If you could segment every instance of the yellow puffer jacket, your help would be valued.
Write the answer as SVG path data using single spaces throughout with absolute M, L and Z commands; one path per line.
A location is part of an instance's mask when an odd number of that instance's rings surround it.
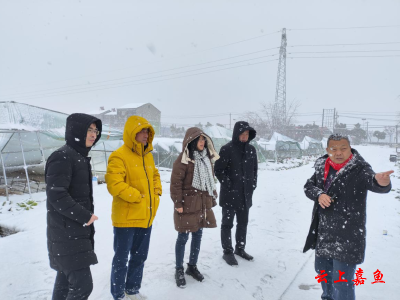
M 159 205 L 162 188 L 159 173 L 155 166 L 154 160 L 151 152 L 153 149 L 152 143 L 155 133 L 153 128 L 147 120 L 138 116 L 130 116 L 125 125 L 123 136 L 124 145 L 111 154 L 108 161 L 107 173 L 105 177 L 109 193 L 113 196 L 112 211 L 112 222 L 114 227 L 136 227 L 147 228 L 151 226 Z M 135 140 L 136 134 L 145 128 L 149 128 L 149 134 L 148 143 L 146 148 Z

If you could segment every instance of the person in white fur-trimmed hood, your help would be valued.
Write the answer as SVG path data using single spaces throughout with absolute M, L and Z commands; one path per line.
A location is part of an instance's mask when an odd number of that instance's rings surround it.
M 213 168 L 213 162 L 219 158 L 215 150 L 211 138 L 198 128 L 192 127 L 187 130 L 183 143 L 182 152 L 178 157 L 174 163 L 171 176 L 170 191 L 171 198 L 174 203 L 174 218 L 175 228 L 178 232 L 178 236 L 175 247 L 176 263 L 175 277 L 177 286 L 182 288 L 186 286 L 186 281 L 184 275 L 183 261 L 185 248 L 190 232 L 192 233 L 192 239 L 188 267 L 187 265 L 186 274 L 191 276 L 198 281 L 203 281 L 204 277 L 197 268 L 197 262 L 200 250 L 203 228 L 214 228 L 217 226 L 215 217 L 212 208 L 217 205 L 216 199 L 217 197 Z

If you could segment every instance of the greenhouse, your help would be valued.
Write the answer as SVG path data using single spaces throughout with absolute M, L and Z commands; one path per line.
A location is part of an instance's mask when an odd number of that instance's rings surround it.
M 322 144 L 322 141 L 319 141 L 308 136 L 305 136 L 302 142 L 300 142 L 300 145 L 302 149 L 304 154 L 307 155 L 319 156 L 324 154 L 325 152 L 325 150 Z
M 9 194 L 33 193 L 45 190 L 44 170 L 46 162 L 51 153 L 65 144 L 65 127 L 68 114 L 58 112 L 26 104 L 13 102 L 0 102 L 0 195 L 8 198 Z M 102 135 L 100 140 L 90 151 L 93 178 L 103 182 L 107 167 L 108 159 L 111 153 L 123 145 L 123 131 L 111 129 L 107 126 L 103 125 Z M 157 167 L 171 168 L 174 162 L 182 150 L 182 138 L 156 137 L 153 141 L 153 155 Z M 219 152 L 222 146 L 232 140 L 232 130 L 217 126 L 207 126 L 204 130 L 213 140 L 216 151 Z M 251 144 L 256 148 L 259 162 L 265 162 L 266 158 L 260 147 L 256 142 L 252 140 Z
M 153 152 L 152 152 L 156 166 L 163 168 L 172 168 L 173 164 L 181 152 L 182 150 L 182 144 L 183 138 L 178 138 L 158 137 L 156 136 L 153 141 Z M 112 152 L 122 145 L 124 141 L 100 141 L 94 148 L 93 146 L 91 153 L 93 165 L 93 171 L 100 180 L 104 180 L 104 174 L 106 171 L 108 158 Z M 216 151 L 219 152 L 222 146 L 228 143 L 232 138 L 232 131 L 223 127 L 217 126 L 208 126 L 203 129 L 206 134 L 211 137 Z M 256 148 L 259 162 L 265 162 L 266 159 L 259 146 L 253 141 L 250 143 Z
M 272 159 L 276 161 L 286 158 L 300 158 L 302 155 L 302 150 L 300 146 L 299 142 L 296 141 L 288 137 L 278 133 L 274 132 L 269 142 L 264 139 L 259 139 L 258 143 L 264 155 L 268 159 Z
M 324 150 L 327 146 L 328 138 L 324 137 L 323 137 L 321 141 L 323 149 L 324 147 Z
M 62 113 L 26 104 L 13 102 L 0 102 L 0 195 L 7 196 L 11 193 L 15 194 L 24 193 L 31 193 L 45 190 L 44 175 L 44 171 L 45 163 L 50 154 L 60 147 L 65 144 L 65 129 L 67 114 Z M 110 130 L 108 127 L 103 128 L 102 140 L 109 140 L 122 139 L 122 131 Z

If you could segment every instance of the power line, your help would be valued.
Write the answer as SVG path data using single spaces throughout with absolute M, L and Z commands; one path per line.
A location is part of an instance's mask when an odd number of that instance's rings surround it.
M 157 61 L 149 63 L 141 64 L 123 68 L 102 72 L 95 73 L 88 75 L 71 78 L 45 83 L 48 84 L 62 82 L 70 80 L 85 78 L 92 76 L 100 75 L 114 72 L 138 67 L 145 66 L 168 61 L 173 60 L 184 57 L 208 51 L 226 47 L 245 42 L 252 40 L 258 39 L 275 34 L 281 32 L 279 31 L 276 31 L 272 32 L 255 37 L 245 39 L 218 46 L 213 47 L 188 53 L 179 55 L 178 56 L 174 56 L 170 58 Z M 22 88 L 20 87 L 17 87 L 13 88 L 8 88 L 11 89 Z
M 347 118 L 360 119 L 360 117 L 351 116 L 340 113 L 338 114 L 340 119 L 340 117 Z M 397 121 L 399 120 L 386 119 L 372 118 L 368 118 L 368 120 L 384 121 Z
M 129 76 L 113 79 L 101 81 L 90 83 L 90 86 L 97 85 L 97 84 L 101 85 L 104 83 L 132 78 L 150 75 L 186 68 L 207 64 L 235 58 L 250 55 L 275 49 L 279 49 L 279 47 L 270 48 L 253 52 L 248 53 L 230 57 L 207 62 L 189 65 L 158 71 Z M 35 93 L 45 92 L 54 90 L 65 89 L 76 87 L 84 86 L 88 87 L 87 84 L 77 84 L 79 85 L 74 85 L 56 88 L 40 90 L 10 94 L 1 96 L 2 97 L 13 97 L 13 96 L 26 94 Z M 272 55 L 269 55 L 251 59 L 245 61 L 247 61 L 268 57 L 278 55 L 276 54 Z M 239 61 L 235 63 L 244 62 L 244 61 Z M 190 72 L 189 70 L 184 72 Z M 165 75 L 166 76 L 169 74 Z
M 343 53 L 360 52 L 399 52 L 400 50 L 349 50 L 347 51 L 313 51 L 295 52 L 288 52 L 288 54 L 296 54 L 313 53 Z
M 381 55 L 379 56 L 318 56 L 320 57 L 314 56 L 288 56 L 288 58 L 293 59 L 312 59 L 331 58 L 379 58 L 396 57 L 400 57 L 400 55 Z
M 287 30 L 294 31 L 301 31 L 318 30 L 341 30 L 358 29 L 362 29 L 381 28 L 385 28 L 396 27 L 400 27 L 400 25 L 384 25 L 382 26 L 367 26 L 349 27 L 345 27 L 327 28 L 295 28 L 289 29 Z
M 220 46 L 213 47 L 205 50 L 200 51 L 202 52 L 216 49 L 233 45 L 240 43 L 246 42 L 252 40 L 258 39 L 267 36 L 271 35 L 282 32 L 279 30 L 280 31 L 276 31 L 266 34 L 255 37 L 242 40 L 235 42 L 234 42 Z M 190 55 L 190 54 L 191 53 L 187 54 Z M 197 53 L 199 52 L 194 52 Z
M 169 74 L 161 75 L 148 78 L 139 79 L 125 82 L 117 83 L 114 84 L 126 84 L 145 80 L 154 79 L 162 77 L 166 77 L 196 71 L 207 69 L 224 66 L 251 61 L 267 57 L 276 56 L 276 54 L 272 54 L 274 55 L 268 55 L 250 59 L 235 62 L 224 64 L 213 66 L 206 67 L 193 70 L 191 70 L 180 72 Z M 92 87 L 84 87 L 86 88 L 69 89 L 71 90 L 62 91 L 48 92 L 48 94 L 50 94 L 59 95 L 56 93 L 61 93 L 71 91 L 84 91 L 91 88 Z M 11 100 L 23 99 L 27 97 L 29 97 L 28 98 L 36 96 L 41 95 L 43 94 L 32 94 L 34 95 L 20 96 L 16 96 Z M 104 85 L 104 87 L 108 87 L 109 85 Z M 98 86 L 102 88 L 102 85 Z M 114 87 L 120 87 L 118 85 Z M 112 87 L 113 84 L 110 85 Z
M 377 115 L 377 113 L 373 112 L 367 112 L 351 111 L 341 111 L 341 113 L 352 114 L 361 114 L 366 115 L 368 114 L 373 115 Z M 389 115 L 393 114 L 393 111 L 389 112 L 378 112 L 378 114 Z M 397 115 L 400 113 L 400 111 L 399 111 Z
M 26 97 L 15 98 L 9 99 L 10 101 L 16 99 L 14 100 L 23 99 L 35 99 L 45 97 L 50 97 L 67 95 L 80 93 L 84 93 L 102 90 L 104 90 L 122 87 L 129 86 L 139 85 L 144 84 L 153 83 L 172 80 L 175 79 L 184 78 L 199 75 L 211 73 L 226 70 L 256 65 L 269 62 L 275 61 L 278 59 L 273 59 L 271 60 L 263 61 L 255 63 L 249 63 L 242 65 L 219 69 L 211 71 L 204 72 L 192 74 L 189 74 L 185 76 L 181 76 L 152 81 L 144 82 L 140 83 L 136 83 L 114 86 L 95 89 L 90 90 L 76 91 L 70 92 L 66 91 L 65 93 L 57 94 L 50 94 L 40 95 L 32 97 L 24 96 Z M 143 80 L 149 80 L 147 79 L 140 79 Z
M 351 46 L 370 45 L 375 45 L 394 44 L 400 44 L 400 42 L 396 42 L 380 42 L 376 43 L 372 42 L 364 43 L 353 43 L 335 44 L 309 44 L 297 45 L 287 46 L 290 47 L 316 47 L 335 46 Z

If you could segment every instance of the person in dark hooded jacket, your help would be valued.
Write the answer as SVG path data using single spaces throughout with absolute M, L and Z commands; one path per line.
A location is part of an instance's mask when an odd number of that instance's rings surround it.
M 366 243 L 366 209 L 367 191 L 378 193 L 388 193 L 391 189 L 390 175 L 394 171 L 389 171 L 381 173 L 375 173 L 370 166 L 356 150 L 351 148 L 348 137 L 337 134 L 328 137 L 327 148 L 327 154 L 317 159 L 313 176 L 306 182 L 304 189 L 306 196 L 314 202 L 312 220 L 304 250 L 315 249 L 315 270 L 319 277 L 324 277 L 321 282 L 323 293 L 321 298 L 329 300 L 355 300 L 355 292 L 353 280 L 357 264 L 361 264 L 364 260 Z M 339 281 L 339 279 L 347 281 L 345 282 Z
M 258 159 L 255 147 L 249 144 L 256 136 L 256 131 L 250 126 L 248 122 L 240 121 L 235 124 L 233 132 L 232 141 L 222 147 L 219 154 L 221 158 L 215 162 L 215 174 L 221 185 L 220 191 L 219 204 L 222 208 L 221 241 L 224 254 L 223 259 L 230 265 L 237 265 L 238 263 L 234 255 L 235 254 L 247 260 L 253 260 L 252 256 L 245 252 L 247 230 L 249 211 L 252 205 L 252 196 L 257 184 Z M 235 215 L 237 220 L 236 233 L 236 242 L 235 251 L 233 250 L 231 236 L 231 230 L 233 227 L 233 222 Z
M 47 202 L 47 239 L 50 267 L 57 271 L 57 276 L 55 282 L 52 300 L 66 299 L 83 300 L 88 298 L 92 291 L 93 285 L 90 266 L 97 263 L 97 259 L 94 249 L 94 229 L 93 222 L 98 219 L 94 214 L 92 179 L 90 160 L 88 154 L 91 148 L 101 137 L 102 124 L 100 120 L 90 115 L 76 113 L 70 115 L 67 119 L 65 136 L 66 144 L 51 154 L 47 161 L 45 170 Z

